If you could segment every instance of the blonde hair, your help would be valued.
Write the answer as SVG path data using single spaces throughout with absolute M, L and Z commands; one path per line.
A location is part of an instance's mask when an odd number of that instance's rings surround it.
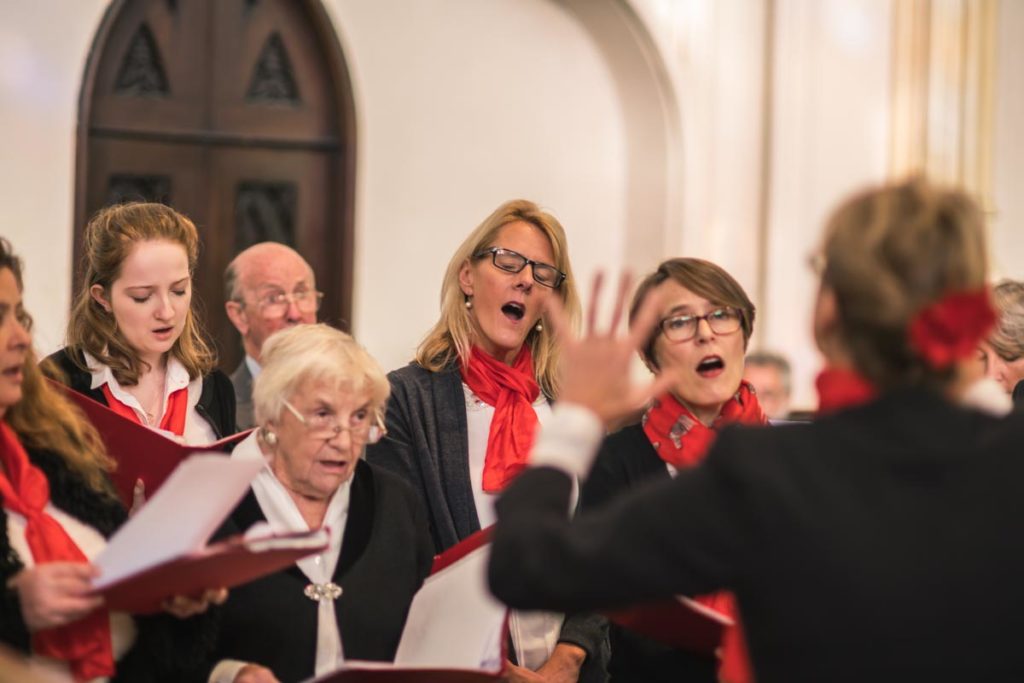
M 463 265 L 473 260 L 480 251 L 492 246 L 500 230 L 510 223 L 525 222 L 540 230 L 551 244 L 555 267 L 567 275 L 557 291 L 573 326 L 577 326 L 580 313 L 580 304 L 571 268 L 564 229 L 555 217 L 532 202 L 520 199 L 503 203 L 474 230 L 461 244 L 448 264 L 441 290 L 441 317 L 420 344 L 416 353 L 416 363 L 433 372 L 439 372 L 457 359 L 463 364 L 467 364 L 475 333 L 470 314 L 465 306 L 465 297 L 460 286 L 459 277 Z M 531 329 L 526 338 L 532 353 L 535 376 L 543 391 L 549 397 L 557 397 L 559 348 L 551 332 L 546 327 L 541 330 Z
M 305 381 L 314 380 L 355 393 L 370 391 L 371 410 L 382 425 L 384 408 L 390 392 L 390 386 L 384 373 L 375 359 L 349 335 L 324 324 L 294 326 L 277 332 L 267 339 L 261 353 L 261 370 L 253 384 L 253 401 L 255 421 L 260 426 L 280 419 L 285 401 L 295 393 Z
M 111 369 L 118 382 L 127 386 L 136 385 L 145 365 L 117 327 L 113 313 L 107 311 L 91 296 L 92 285 L 100 285 L 109 298 L 112 284 L 120 276 L 122 264 L 137 244 L 146 241 L 168 241 L 182 246 L 186 250 L 190 279 L 194 274 L 198 258 L 199 237 L 194 224 L 185 216 L 162 204 L 135 202 L 108 207 L 99 211 L 86 226 L 83 238 L 83 280 L 70 316 L 66 341 L 72 360 L 86 370 L 80 352 L 86 352 Z M 194 292 L 183 330 L 169 352 L 187 368 L 191 380 L 204 375 L 213 370 L 216 360 L 215 353 L 206 340 L 196 311 L 197 299 Z
M 938 389 L 955 379 L 955 368 L 933 369 L 909 345 L 907 327 L 917 313 L 948 293 L 983 289 L 987 273 L 987 254 L 982 213 L 974 201 L 963 191 L 936 186 L 921 178 L 912 179 L 863 192 L 843 202 L 828 221 L 825 232 L 823 285 L 831 289 L 836 297 L 840 335 L 858 371 L 882 390 L 901 385 L 929 385 Z
M 987 340 L 997 354 L 1005 361 L 1012 362 L 1024 356 L 1024 282 L 1005 280 L 995 286 L 993 290 L 993 302 L 998 314 L 997 324 Z
M 26 446 L 57 453 L 70 468 L 82 477 L 90 489 L 112 499 L 116 497 L 106 474 L 114 469 L 114 463 L 107 455 L 103 443 L 95 429 L 72 402 L 48 382 L 38 364 L 34 350 L 29 349 L 23 368 L 22 398 L 7 410 L 4 418 Z M 13 273 L 20 293 L 23 289 L 21 260 L 14 254 L 8 241 L 0 237 L 0 269 L 8 268 Z M 32 319 L 25 313 L 21 321 L 27 331 L 32 332 Z

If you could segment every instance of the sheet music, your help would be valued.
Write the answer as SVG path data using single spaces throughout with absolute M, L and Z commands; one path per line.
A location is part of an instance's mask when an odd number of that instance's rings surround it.
M 207 540 L 241 499 L 252 481 L 264 465 L 264 461 L 257 459 L 233 459 L 221 454 L 197 455 L 188 458 L 174 470 L 160 489 L 111 538 L 107 546 L 93 561 L 102 573 L 94 582 L 95 588 L 102 588 L 147 568 L 185 554 L 200 550 Z
M 396 655 L 395 666 L 416 668 L 431 667 L 500 670 L 502 663 L 502 644 L 506 607 L 490 594 L 486 580 L 487 563 L 491 547 L 487 545 L 470 554 L 426 580 L 414 598 Z

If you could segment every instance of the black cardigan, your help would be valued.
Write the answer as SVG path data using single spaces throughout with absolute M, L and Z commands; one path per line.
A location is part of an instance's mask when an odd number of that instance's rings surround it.
M 889 393 L 873 403 L 807 424 L 763 428 L 729 427 L 722 432 L 703 463 L 671 480 L 630 493 L 603 510 L 567 521 L 565 513 L 571 479 L 556 469 L 536 468 L 521 475 L 500 500 L 490 568 L 491 587 L 498 597 L 519 608 L 582 609 L 726 589 L 736 591 L 757 682 L 1003 681 L 1024 679 L 1024 652 L 1019 643 L 1024 627 L 1024 498 L 1020 490 L 1024 475 L 1024 416 L 1017 413 L 1001 419 L 962 409 L 920 389 Z
M 640 486 L 671 479 L 664 461 L 660 458 L 639 424 L 633 424 L 605 437 L 592 469 L 582 488 L 581 508 L 584 512 L 602 509 L 623 494 Z M 611 623 L 609 629 L 611 651 L 608 672 L 612 683 L 674 683 L 678 681 L 715 683 L 717 679 L 717 660 L 713 657 L 700 655 L 669 647 Z
M 196 407 L 196 412 L 209 423 L 218 439 L 236 433 L 235 400 L 233 387 L 228 377 L 219 370 L 215 369 L 203 378 L 201 395 Z M 70 351 L 65 347 L 47 357 L 43 365 L 45 371 L 46 363 L 51 362 L 60 370 L 63 376 L 54 378 L 66 383 L 73 390 L 107 406 L 106 399 L 101 389 L 91 389 L 92 375 L 84 368 L 84 357 L 79 355 L 80 364 L 73 361 Z
M 149 617 L 135 617 L 137 638 L 132 648 L 117 664 L 116 681 L 137 682 L 159 681 L 176 682 L 203 659 L 211 639 L 210 620 L 206 616 L 183 620 L 164 615 Z M 127 518 L 126 514 L 118 499 L 101 496 L 92 490 L 78 473 L 69 469 L 61 456 L 49 451 L 26 448 L 30 459 L 46 476 L 49 484 L 52 504 L 107 537 Z M 24 622 L 17 592 L 7 587 L 7 581 L 23 569 L 23 563 L 11 546 L 7 531 L 7 514 L 0 499 L 0 642 L 27 655 L 30 651 L 30 635 Z
M 433 552 L 422 507 L 409 485 L 392 475 L 360 460 L 353 475 L 347 521 L 333 581 L 344 590 L 334 605 L 345 659 L 392 661 L 399 641 L 411 600 L 430 570 Z M 307 679 L 314 675 L 318 604 L 302 593 L 310 581 L 295 564 L 282 571 L 233 589 L 219 616 L 218 636 L 211 659 L 196 680 L 206 681 L 210 670 L 220 659 L 233 659 L 266 665 L 284 683 Z M 267 520 L 251 489 L 220 530 L 219 537 L 242 533 L 254 523 Z

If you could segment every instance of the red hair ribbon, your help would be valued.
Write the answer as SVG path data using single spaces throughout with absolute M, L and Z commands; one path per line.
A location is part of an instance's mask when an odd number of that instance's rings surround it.
M 911 319 L 908 330 L 910 345 L 928 365 L 935 369 L 944 369 L 974 353 L 979 342 L 983 340 L 996 322 L 996 314 L 992 307 L 987 289 L 949 293 L 922 309 Z

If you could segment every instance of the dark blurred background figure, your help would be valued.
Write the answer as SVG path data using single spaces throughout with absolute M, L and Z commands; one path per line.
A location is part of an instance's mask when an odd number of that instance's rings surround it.
M 744 379 L 754 387 L 761 406 L 768 418 L 772 420 L 786 419 L 790 412 L 790 400 L 792 388 L 791 369 L 789 361 L 779 353 L 761 350 L 749 353 L 745 360 Z

